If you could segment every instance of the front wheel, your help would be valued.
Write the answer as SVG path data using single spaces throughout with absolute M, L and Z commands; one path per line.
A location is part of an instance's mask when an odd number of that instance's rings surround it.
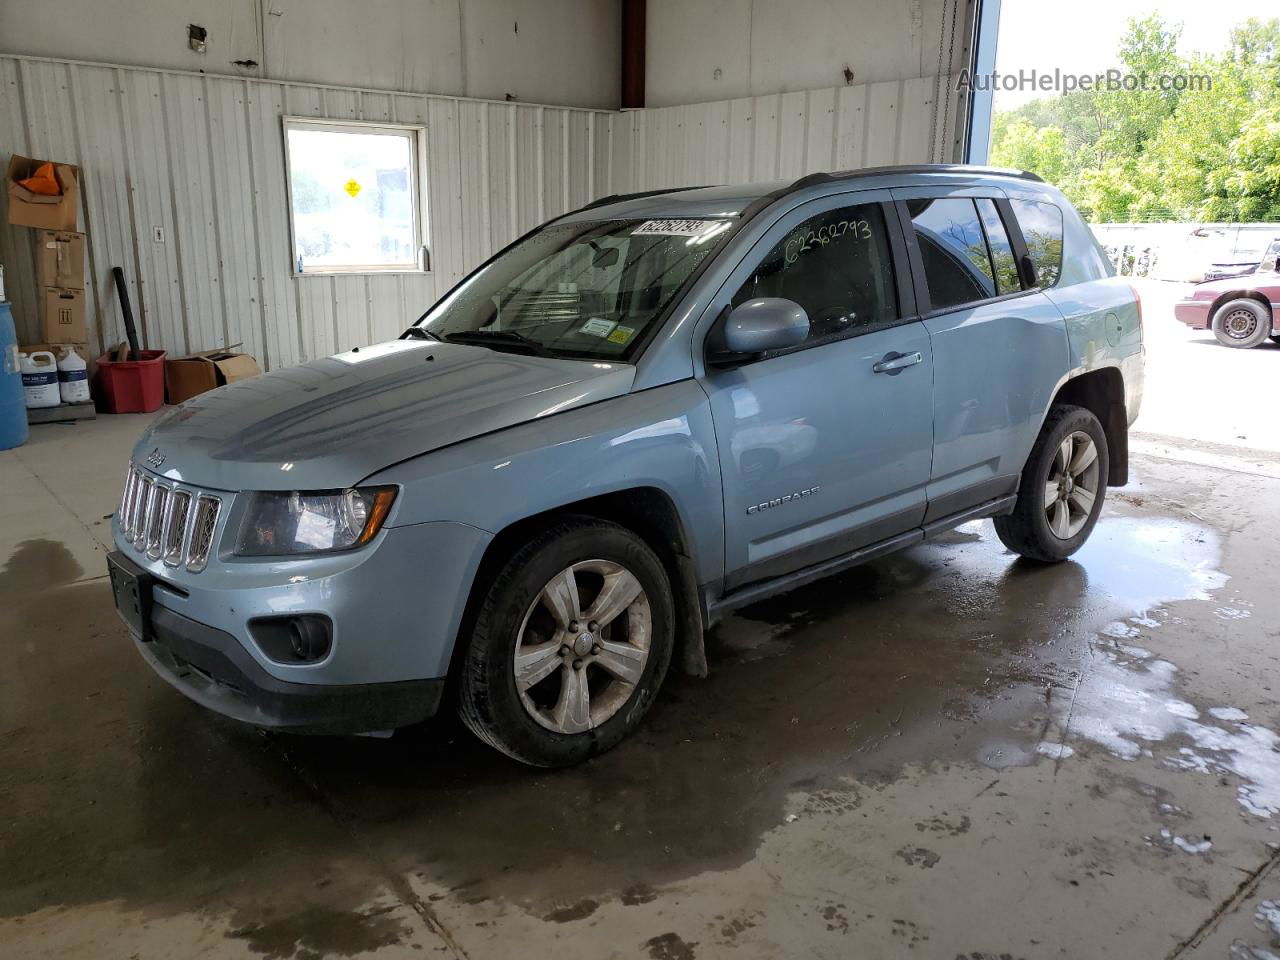
M 1238 298 L 1222 305 L 1214 314 L 1211 326 L 1216 339 L 1226 347 L 1249 348 L 1259 345 L 1270 336 L 1272 328 L 1271 311 L 1260 302 L 1250 298 Z
M 1096 523 L 1104 501 L 1109 465 L 1109 453 L 1105 433 L 1097 417 L 1086 408 L 1066 405 L 1053 406 L 1022 472 L 1015 509 L 1010 515 L 995 518 L 996 532 L 1006 547 L 1024 557 L 1042 562 L 1058 562 L 1067 558 L 1084 544 Z
M 636 726 L 652 702 L 666 674 L 672 652 L 675 620 L 671 588 L 661 561 L 641 538 L 620 525 L 584 517 L 572 518 L 536 536 L 515 552 L 489 587 L 478 614 L 460 678 L 460 717 L 479 738 L 519 761 L 539 767 L 566 767 L 612 747 Z

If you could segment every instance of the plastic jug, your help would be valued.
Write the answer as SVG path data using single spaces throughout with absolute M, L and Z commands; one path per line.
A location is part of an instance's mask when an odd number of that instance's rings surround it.
M 50 351 L 36 351 L 29 355 L 19 354 L 21 362 L 21 372 L 26 408 L 31 409 L 60 406 L 61 398 L 58 382 L 57 361 Z
M 0 294 L 0 450 L 8 449 L 22 445 L 28 438 L 28 425 L 15 327 L 9 305 Z
M 89 403 L 90 395 L 86 361 L 78 355 L 72 346 L 66 346 L 64 354 L 57 363 L 59 390 L 62 403 Z

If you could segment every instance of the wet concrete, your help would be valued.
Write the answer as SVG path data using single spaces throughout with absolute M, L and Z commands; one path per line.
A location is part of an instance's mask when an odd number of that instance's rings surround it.
M 387 741 L 266 736 L 192 706 L 147 671 L 111 608 L 108 583 L 82 560 L 101 551 L 100 517 L 111 510 L 123 464 L 101 463 L 95 490 L 52 475 L 37 450 L 0 469 L 80 519 L 57 536 L 5 539 L 0 602 L 0 956 L 348 956 L 779 957 L 1071 957 L 1280 956 L 1280 874 L 1271 882 L 1280 817 L 1280 716 L 1272 685 L 1278 655 L 1274 555 L 1280 479 L 1163 457 L 1138 460 L 1135 483 L 1113 497 L 1092 541 L 1071 563 L 1045 568 L 1013 559 L 985 523 L 743 611 L 712 633 L 710 679 L 673 678 L 639 734 L 613 752 L 569 772 L 530 772 L 481 747 L 448 716 Z

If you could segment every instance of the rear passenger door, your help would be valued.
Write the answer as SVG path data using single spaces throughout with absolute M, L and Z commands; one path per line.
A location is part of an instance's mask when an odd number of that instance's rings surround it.
M 934 355 L 933 421 L 934 443 L 925 522 L 929 523 L 1017 491 L 1020 473 L 1040 427 L 1043 414 L 1068 364 L 1068 346 L 1062 314 L 1037 288 L 1026 289 L 1018 263 L 1025 252 L 1006 198 L 995 188 L 924 188 L 893 190 L 907 242 L 918 304 L 931 338 Z

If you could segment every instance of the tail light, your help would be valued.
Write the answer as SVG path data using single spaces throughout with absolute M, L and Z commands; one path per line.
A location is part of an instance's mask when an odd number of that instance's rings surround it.
M 1145 341 L 1145 334 L 1143 317 L 1142 300 L 1138 289 L 1136 285 L 1130 284 L 1130 288 L 1133 295 L 1137 317 L 1138 330 L 1141 338 Z

